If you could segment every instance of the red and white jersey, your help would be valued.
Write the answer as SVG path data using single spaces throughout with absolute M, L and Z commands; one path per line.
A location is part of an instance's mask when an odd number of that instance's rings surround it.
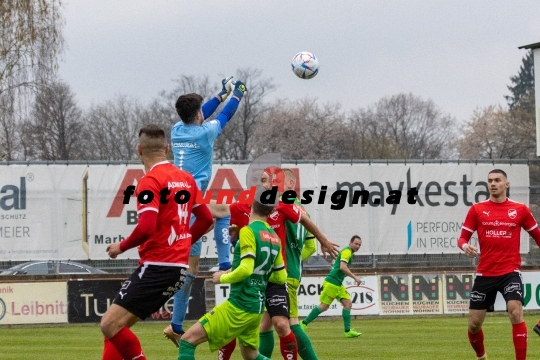
M 137 202 L 137 214 L 147 211 L 154 211 L 158 213 L 155 233 L 138 248 L 140 259 L 139 264 L 149 264 L 187 267 L 191 248 L 190 219 L 198 188 L 192 175 L 179 169 L 167 161 L 163 161 L 154 165 L 139 181 L 136 188 Z M 175 200 L 176 193 L 183 190 L 189 192 L 191 198 L 184 204 L 178 204 Z M 166 204 L 160 201 L 160 191 L 166 187 L 171 193 L 166 197 Z M 139 195 L 146 203 L 150 193 L 154 196 L 151 201 L 145 204 L 139 202 Z M 145 191 L 148 197 L 144 198 L 144 194 Z
M 272 213 L 268 216 L 267 221 L 280 238 L 282 246 L 282 248 L 285 248 L 286 240 L 286 229 L 285 222 L 288 220 L 295 224 L 300 221 L 302 214 L 302 209 L 295 204 L 285 204 L 281 200 Z M 249 224 L 249 219 L 251 208 L 249 205 L 243 204 L 238 201 L 230 205 L 230 211 L 231 217 L 230 224 L 237 226 L 239 231 L 243 227 Z M 283 253 L 285 265 L 286 265 L 285 251 Z
M 237 201 L 233 203 L 229 206 L 230 214 L 230 225 L 234 225 L 238 227 L 238 230 L 245 226 L 249 225 L 249 219 L 251 211 L 250 205 L 241 203 Z
M 474 204 L 469 210 L 462 229 L 472 232 L 477 231 L 480 252 L 479 263 L 477 269 L 478 274 L 484 276 L 497 276 L 520 270 L 521 265 L 520 246 L 520 236 L 521 228 L 530 231 L 538 226 L 530 210 L 525 204 L 513 201 L 507 198 L 504 202 L 498 203 L 488 200 Z
M 302 211 L 298 205 L 294 204 L 285 204 L 280 200 L 279 204 L 275 208 L 274 212 L 269 215 L 267 220 L 268 224 L 272 227 L 281 240 L 282 249 L 286 249 L 286 243 L 287 239 L 286 234 L 286 227 L 285 225 L 287 220 L 295 224 L 299 223 L 302 215 Z M 286 256 L 286 252 L 284 250 L 283 255 L 285 266 L 287 262 Z

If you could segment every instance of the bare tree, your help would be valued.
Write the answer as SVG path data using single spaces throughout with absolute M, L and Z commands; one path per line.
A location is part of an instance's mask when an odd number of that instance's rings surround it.
M 143 107 L 138 101 L 129 99 L 126 96 L 120 95 L 114 99 L 102 104 L 91 106 L 85 117 L 86 124 L 88 128 L 87 133 L 89 145 L 89 149 L 88 158 L 100 160 L 132 160 L 137 158 L 136 146 L 138 141 L 138 131 L 142 125 L 146 114 Z
M 181 75 L 172 80 L 176 85 L 174 89 L 170 91 L 160 91 L 160 102 L 167 107 L 176 115 L 175 103 L 179 96 L 188 93 L 196 93 L 202 96 L 205 101 L 210 99 L 218 90 L 218 86 L 211 84 L 208 75 L 201 76 L 187 75 Z
M 16 157 L 18 141 L 12 136 L 16 130 L 18 120 L 26 115 L 28 105 L 32 100 L 31 93 L 54 77 L 57 70 L 57 59 L 63 48 L 64 40 L 62 34 L 62 29 L 64 21 L 60 10 L 61 4 L 59 0 L 13 0 L 0 2 L 0 17 L 2 25 L 0 29 L 0 151 L 0 159 L 10 160 Z
M 411 94 L 399 94 L 383 98 L 365 111 L 356 112 L 356 120 L 352 123 L 357 130 L 367 127 L 367 133 L 364 128 L 357 136 L 361 139 L 370 133 L 371 137 L 368 145 L 380 147 L 377 152 L 380 156 L 387 152 L 388 157 L 410 159 L 425 159 L 447 158 L 453 156 L 456 133 L 455 119 L 449 115 L 445 114 L 430 100 L 425 100 Z
M 355 111 L 352 111 L 347 120 L 347 125 L 350 131 L 349 154 L 348 158 L 355 159 L 384 159 L 399 158 L 400 156 L 396 153 L 396 149 L 386 130 L 386 125 L 377 121 L 373 110 L 359 109 Z
M 457 140 L 456 144 L 460 158 L 477 159 L 520 158 L 534 157 L 535 143 L 535 121 L 530 119 L 531 116 L 529 112 L 523 112 L 518 108 L 508 112 L 499 106 L 492 105 L 481 109 L 476 109 L 469 121 L 465 123 L 462 129 L 462 136 Z
M 278 100 L 255 126 L 254 139 L 255 156 L 271 152 L 280 152 L 285 159 L 332 159 L 347 158 L 350 151 L 349 147 L 350 141 L 349 130 L 344 122 L 344 116 L 340 111 L 340 105 L 336 103 L 328 103 L 320 105 L 316 99 L 305 99 L 295 101 Z
M 222 135 L 218 137 L 215 143 L 215 156 L 217 159 L 230 160 L 246 160 L 252 158 L 254 151 L 253 147 L 255 126 L 272 107 L 269 103 L 265 102 L 265 97 L 277 88 L 272 78 L 264 78 L 261 70 L 249 68 L 237 69 L 235 79 L 243 81 L 246 85 L 248 91 L 242 100 L 236 113 L 231 121 L 232 123 L 224 128 Z
M 67 83 L 59 80 L 46 87 L 40 88 L 36 96 L 31 119 L 24 123 L 25 136 L 30 144 L 32 152 L 37 159 L 50 160 L 64 160 L 85 159 L 85 150 L 82 145 L 85 136 L 82 118 L 82 110 L 77 106 L 74 94 Z

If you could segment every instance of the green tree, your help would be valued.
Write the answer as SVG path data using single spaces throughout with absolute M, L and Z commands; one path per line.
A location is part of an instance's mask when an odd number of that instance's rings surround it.
M 534 100 L 535 96 L 534 83 L 534 64 L 532 50 L 529 50 L 522 60 L 522 63 L 519 71 L 517 75 L 510 77 L 512 84 L 513 85 L 507 86 L 508 90 L 513 94 L 505 97 L 508 103 L 509 110 L 515 110 L 519 108 L 530 110 L 534 113 Z

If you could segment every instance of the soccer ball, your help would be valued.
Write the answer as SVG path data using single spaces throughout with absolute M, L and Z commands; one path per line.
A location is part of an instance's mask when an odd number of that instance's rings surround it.
M 319 68 L 319 63 L 317 57 L 311 53 L 303 51 L 296 54 L 293 58 L 291 63 L 294 74 L 300 78 L 305 79 L 310 79 L 316 76 L 318 72 Z

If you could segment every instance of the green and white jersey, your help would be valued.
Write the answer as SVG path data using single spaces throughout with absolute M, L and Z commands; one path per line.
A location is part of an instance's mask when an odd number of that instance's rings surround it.
M 280 270 L 284 268 L 284 263 L 281 248 L 281 243 L 279 238 L 270 226 L 264 221 L 256 220 L 241 229 L 239 235 L 239 240 L 236 245 L 234 250 L 233 265 L 232 269 L 233 271 L 239 266 L 242 259 L 248 257 L 252 257 L 255 261 L 253 273 L 243 281 L 231 284 L 231 292 L 228 300 L 235 306 L 249 313 L 262 314 L 264 310 L 265 293 L 268 280 L 272 272 Z
M 324 280 L 337 286 L 341 286 L 346 275 L 340 270 L 340 265 L 342 261 L 346 262 L 348 267 L 352 261 L 352 256 L 353 252 L 349 246 L 347 246 L 340 252 L 336 259 L 330 272 Z
M 299 280 L 301 279 L 302 271 L 302 259 L 301 255 L 305 240 L 313 237 L 304 227 L 301 223 L 295 224 L 287 220 L 286 223 L 286 245 L 287 273 L 287 277 Z M 298 208 L 303 213 L 309 216 L 305 209 L 299 200 L 295 199 L 294 206 Z

